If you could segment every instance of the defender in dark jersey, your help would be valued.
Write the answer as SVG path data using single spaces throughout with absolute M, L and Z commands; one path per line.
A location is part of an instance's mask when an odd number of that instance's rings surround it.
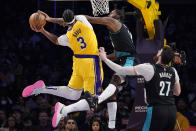
M 123 67 L 110 61 L 107 57 L 103 47 L 101 47 L 100 50 L 100 58 L 112 69 L 119 74 L 124 75 L 141 75 L 144 77 L 146 86 L 145 88 L 146 90 L 146 94 L 148 107 L 147 112 L 146 119 L 145 123 L 143 127 L 143 131 L 173 131 L 176 121 L 176 109 L 174 95 L 179 96 L 181 91 L 178 74 L 175 68 L 168 66 L 169 62 L 173 59 L 174 55 L 173 50 L 169 47 L 165 47 L 158 52 L 156 56 L 157 60 L 156 64 L 152 65 L 148 63 L 140 64 L 135 66 Z
M 129 30 L 124 24 L 120 22 L 120 18 L 122 17 L 122 13 L 121 11 L 116 9 L 111 12 L 108 17 L 94 17 L 86 16 L 87 20 L 92 24 L 98 24 L 105 25 L 109 31 L 110 37 L 114 48 L 114 52 L 113 53 L 108 55 L 107 57 L 112 60 L 117 60 L 119 65 L 120 64 L 123 66 L 131 66 L 134 64 L 136 52 L 135 45 L 133 44 L 132 35 L 129 31 Z M 109 117 L 109 123 L 108 127 L 111 128 L 115 128 L 115 124 L 117 107 L 116 97 L 118 90 L 117 86 L 118 86 L 126 80 L 123 76 L 118 76 L 120 75 L 117 74 L 113 75 L 112 79 L 109 85 L 108 86 L 100 96 L 98 96 L 98 105 L 109 98 L 110 99 L 108 103 L 107 104 L 109 114 L 111 111 L 111 115 Z

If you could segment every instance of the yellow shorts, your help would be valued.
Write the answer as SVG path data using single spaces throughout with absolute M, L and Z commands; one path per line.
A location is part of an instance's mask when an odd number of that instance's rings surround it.
M 73 72 L 70 80 L 68 86 L 73 89 L 75 90 L 82 91 L 80 90 L 88 91 L 92 94 L 99 95 L 101 94 L 103 90 L 102 90 L 103 72 L 102 64 L 98 56 L 92 55 L 75 55 L 73 58 Z

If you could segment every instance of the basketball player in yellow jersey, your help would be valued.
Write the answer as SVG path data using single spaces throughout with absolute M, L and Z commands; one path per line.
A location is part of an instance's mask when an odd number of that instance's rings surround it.
M 98 46 L 96 37 L 92 27 L 85 24 L 82 22 L 78 21 L 73 24 L 75 25 L 69 27 L 66 35 L 70 43 L 70 47 L 73 51 L 74 52 L 73 63 L 73 74 L 68 86 L 77 89 L 82 89 L 81 85 L 85 86 L 84 87 L 84 91 L 88 91 L 87 90 L 91 92 L 91 94 L 95 94 L 100 95 L 101 91 L 101 82 L 103 78 L 100 71 L 103 68 L 99 68 L 101 67 L 100 62 L 98 55 Z M 86 19 L 85 18 L 84 16 L 76 16 L 80 18 L 83 17 L 82 19 Z
M 22 95 L 23 97 L 27 97 L 33 95 L 43 93 L 51 94 L 62 97 L 72 100 L 78 100 L 80 97 L 83 90 L 97 95 L 101 94 L 102 89 L 101 88 L 101 84 L 103 80 L 103 74 L 101 62 L 98 55 L 98 45 L 97 41 L 96 36 L 91 25 L 87 20 L 85 16 L 79 15 L 81 16 L 75 16 L 72 10 L 66 9 L 63 13 L 63 17 L 59 19 L 51 18 L 45 14 L 47 21 L 56 23 L 60 22 L 60 24 L 64 26 L 67 25 L 68 27 L 67 33 L 59 37 L 45 30 L 44 28 L 38 29 L 32 26 L 31 29 L 37 32 L 40 32 L 48 38 L 52 42 L 55 44 L 69 47 L 73 50 L 74 54 L 73 59 L 73 72 L 70 80 L 68 86 L 46 86 L 42 80 L 38 81 L 32 85 L 28 86 L 23 90 Z M 68 113 L 78 111 L 85 111 L 90 110 L 88 102 L 84 98 L 76 103 L 66 106 L 57 101 L 55 107 L 55 111 L 52 122 L 53 127 L 57 126 L 61 118 L 67 116 Z M 80 20 L 81 21 L 76 21 L 76 17 Z

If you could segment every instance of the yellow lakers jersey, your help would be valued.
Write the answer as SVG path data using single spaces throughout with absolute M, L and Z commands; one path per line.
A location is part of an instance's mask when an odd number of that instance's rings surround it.
M 102 86 L 101 86 L 103 79 L 103 71 L 101 62 L 98 55 L 98 45 L 97 41 L 96 36 L 92 28 L 89 27 L 85 24 L 79 21 L 77 21 L 73 26 L 73 27 L 68 29 L 67 34 L 66 34 L 68 38 L 70 46 L 74 53 L 73 60 L 73 68 L 72 66 L 73 71 L 71 79 L 68 84 L 71 88 L 79 90 L 83 88 L 85 92 L 86 91 L 89 91 L 90 93 L 99 95 L 102 91 Z
M 71 50 L 72 49 L 74 53 L 74 54 L 87 55 L 98 55 L 98 45 L 96 36 L 93 30 L 93 29 L 90 28 L 85 24 L 79 21 L 77 21 L 72 28 L 69 28 L 67 32 L 67 36 L 69 40 Z

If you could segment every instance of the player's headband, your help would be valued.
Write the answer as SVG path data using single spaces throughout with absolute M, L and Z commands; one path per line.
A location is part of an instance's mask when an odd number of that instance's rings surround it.
M 71 22 L 67 22 L 65 23 L 69 25 L 72 24 L 75 20 L 75 15 L 73 19 Z

